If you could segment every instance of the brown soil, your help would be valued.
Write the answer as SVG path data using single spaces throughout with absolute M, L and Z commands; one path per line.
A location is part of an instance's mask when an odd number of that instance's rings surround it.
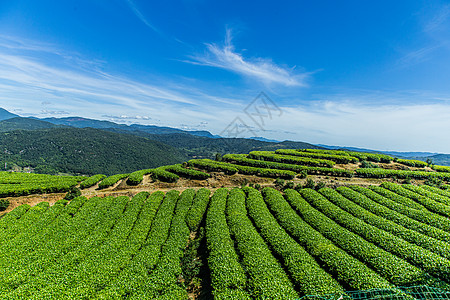
M 2 212 L 0 212 L 0 216 L 3 214 L 7 213 L 17 207 L 23 204 L 28 204 L 31 206 L 33 206 L 41 202 L 49 202 L 50 205 L 52 205 L 59 200 L 63 199 L 65 195 L 65 193 L 53 193 L 53 194 L 31 195 L 27 196 L 15 197 L 9 197 L 3 198 L 9 200 L 10 204 L 6 210 Z
M 212 172 L 211 177 L 205 180 L 196 180 L 181 178 L 176 183 L 169 183 L 152 180 L 151 175 L 145 175 L 142 183 L 136 186 L 128 186 L 125 179 L 121 180 L 113 186 L 99 190 L 98 185 L 82 190 L 82 195 L 89 198 L 95 196 L 103 197 L 110 196 L 126 196 L 131 197 L 140 192 L 145 191 L 151 192 L 175 190 L 182 191 L 189 188 L 199 189 L 203 187 L 214 191 L 219 188 L 224 187 L 229 188 L 238 187 L 245 183 L 259 184 L 263 187 L 268 186 L 273 186 L 274 179 L 258 177 L 253 175 L 244 175 L 240 174 L 226 175 L 222 173 Z M 351 178 L 316 175 L 310 175 L 307 177 L 313 179 L 315 183 L 324 182 L 327 187 L 335 187 L 353 185 L 369 186 L 370 185 L 378 185 L 385 181 L 393 181 L 393 179 L 376 179 L 355 177 Z M 65 193 L 57 193 L 53 194 L 32 195 L 19 197 L 11 197 L 5 198 L 10 201 L 10 205 L 4 212 L 0 212 L 0 216 L 10 211 L 21 204 L 35 205 L 40 202 L 47 201 L 51 205 L 65 196 Z M 387 169 L 409 169 L 405 166 L 397 163 L 376 163 L 381 167 Z M 358 168 L 358 164 L 349 164 L 345 165 L 337 164 L 335 168 L 354 170 Z M 306 179 L 296 178 L 292 180 L 295 184 L 306 184 Z M 416 184 L 423 183 L 423 180 L 411 180 Z M 412 170 L 422 170 L 425 168 L 408 168 Z

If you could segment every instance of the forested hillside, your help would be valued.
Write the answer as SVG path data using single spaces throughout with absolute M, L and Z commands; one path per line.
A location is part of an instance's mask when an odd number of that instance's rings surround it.
M 170 146 L 144 138 L 131 135 L 126 135 L 89 128 L 82 129 L 76 128 L 56 128 L 47 130 L 25 131 L 13 131 L 0 134 L 0 146 L 2 150 L 2 161 L 7 162 L 7 166 L 11 164 L 16 164 L 23 167 L 28 166 L 34 167 L 36 172 L 51 173 L 60 172 L 78 174 L 91 174 L 102 173 L 107 175 L 112 174 L 129 172 L 139 169 L 157 167 L 163 165 L 183 162 L 186 158 L 180 151 Z

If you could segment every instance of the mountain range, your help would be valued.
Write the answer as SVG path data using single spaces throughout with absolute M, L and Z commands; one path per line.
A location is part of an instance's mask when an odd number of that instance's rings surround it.
M 0 145 L 6 166 L 31 167 L 37 172 L 46 173 L 94 174 L 99 173 L 112 174 L 129 172 L 140 169 L 151 168 L 167 164 L 180 163 L 192 158 L 215 158 L 216 154 L 239 153 L 246 153 L 256 150 L 270 150 L 294 148 L 315 148 L 346 149 L 354 151 L 375 152 L 385 153 L 397 157 L 425 160 L 430 157 L 435 164 L 450 165 L 450 155 L 425 152 L 407 152 L 377 151 L 360 148 L 309 144 L 304 142 L 268 140 L 260 137 L 244 138 L 224 138 L 212 134 L 208 131 L 188 131 L 176 128 L 135 124 L 131 125 L 119 124 L 109 121 L 90 119 L 81 117 L 47 118 L 42 119 L 21 117 L 0 108 Z

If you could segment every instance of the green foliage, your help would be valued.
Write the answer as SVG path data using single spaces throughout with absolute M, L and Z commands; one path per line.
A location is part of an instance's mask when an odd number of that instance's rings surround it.
M 299 192 L 304 198 L 297 196 L 292 192 L 288 195 L 287 199 L 304 220 L 326 237 L 341 247 L 350 254 L 367 264 L 385 278 L 396 285 L 402 285 L 421 282 L 424 277 L 424 273 L 419 269 L 409 264 L 401 259 L 390 253 L 381 249 L 371 242 L 364 240 L 368 235 L 365 230 L 371 230 L 371 228 L 361 227 L 357 234 L 350 231 L 345 229 L 351 226 L 350 230 L 357 229 L 357 226 L 362 226 L 359 220 L 341 212 L 336 212 L 326 199 L 317 192 L 310 189 L 304 189 Z M 377 240 L 378 244 L 383 242 L 384 235 L 374 235 Z M 320 209 L 323 213 L 314 209 L 309 203 Z M 364 238 L 358 235 L 363 234 Z M 330 216 L 329 219 L 326 215 Z
M 0 199 L 0 211 L 3 211 L 7 209 L 10 204 L 9 200 L 5 199 Z
M 275 151 L 275 153 L 285 155 L 290 155 L 304 157 L 329 160 L 336 162 L 334 163 L 343 164 L 354 163 L 360 160 L 358 158 L 347 155 L 325 154 L 327 153 L 309 152 L 300 150 L 286 149 L 280 149 Z
M 379 166 L 371 162 L 366 160 L 362 160 L 360 164 L 360 168 L 379 168 Z
M 81 189 L 85 189 L 93 186 L 108 176 L 101 174 L 96 174 L 98 175 L 94 175 L 86 179 L 80 183 L 80 187 Z
M 218 172 L 223 172 L 226 174 L 230 175 L 234 174 L 238 172 L 238 169 L 231 165 L 207 159 L 197 159 L 193 160 L 188 160 L 188 165 L 194 167 L 205 170 L 209 171 Z
M 153 169 L 142 169 L 144 170 L 139 170 L 131 173 L 128 177 L 127 182 L 128 185 L 136 185 L 140 184 L 143 180 L 143 176 L 152 173 Z
M 280 226 L 268 209 L 260 193 L 253 189 L 247 188 L 243 190 L 247 193 L 247 204 L 249 215 L 253 220 L 261 235 L 268 243 L 276 254 L 283 259 L 283 263 L 293 279 L 294 283 L 303 294 L 308 295 L 322 295 L 332 293 L 343 293 L 343 287 L 319 266 L 320 265 Z M 265 198 L 275 198 L 278 192 L 273 189 L 265 188 L 263 192 Z
M 242 257 L 242 263 L 248 274 L 249 280 L 248 284 L 253 298 L 264 299 L 297 299 L 298 295 L 295 291 L 291 282 L 278 261 L 273 256 L 268 246 L 256 230 L 247 216 L 245 194 L 239 189 L 233 189 L 230 193 L 227 202 L 226 214 L 229 227 L 236 241 L 236 246 Z
M 144 168 L 153 168 L 163 165 L 179 163 L 187 158 L 181 151 L 162 143 L 133 135 L 116 133 L 90 128 L 54 128 L 50 129 L 29 131 L 16 131 L 0 133 L 0 147 L 8 150 L 11 154 L 7 156 L 8 164 L 15 163 L 19 165 L 32 167 L 39 171 L 51 174 L 57 172 L 75 174 L 86 174 L 90 175 L 101 174 L 111 175 L 119 173 L 125 173 Z
M 437 165 L 433 165 L 433 167 L 432 168 L 438 172 L 450 172 L 450 166 L 443 166 Z
M 108 177 L 102 180 L 98 185 L 99 189 L 103 189 L 114 185 L 115 184 L 119 181 L 129 176 L 129 174 L 117 174 Z
M 290 181 L 288 183 L 287 181 L 283 188 L 286 189 L 293 189 L 295 185 L 294 182 Z
M 447 180 L 450 180 L 450 173 L 438 172 L 415 171 L 401 170 L 386 169 L 378 168 L 374 169 L 371 168 L 367 169 L 356 169 L 356 175 L 360 177 L 373 178 L 387 178 L 392 177 L 403 178 L 407 178 L 407 177 L 416 179 L 439 178 Z
M 186 221 L 191 231 L 197 231 L 198 228 L 202 221 L 210 200 L 210 190 L 204 188 L 200 188 L 197 192 L 194 199 L 193 204 L 186 216 Z
M 315 190 L 319 190 L 325 187 L 326 186 L 325 182 L 321 181 L 322 182 L 318 182 L 314 188 Z
M 327 197 L 330 201 L 337 205 L 342 209 L 350 213 L 361 220 L 378 228 L 391 233 L 409 242 L 429 250 L 445 258 L 450 259 L 450 244 L 446 242 L 439 240 L 439 237 L 449 241 L 450 234 L 427 225 L 413 220 L 397 213 L 382 206 L 378 205 L 363 195 L 345 187 L 341 187 L 336 190 L 346 198 L 334 196 Z M 371 210 L 365 210 L 366 207 Z
M 369 214 L 365 215 L 359 210 L 357 214 L 353 209 L 351 214 L 332 203 L 338 203 L 344 206 L 348 209 L 355 208 L 350 202 L 337 192 L 331 189 L 323 189 L 319 192 L 331 201 L 328 201 L 324 198 L 317 197 L 313 200 L 309 199 L 316 208 L 342 226 L 361 236 L 368 241 L 416 266 L 429 273 L 446 281 L 450 279 L 450 261 L 429 250 L 426 249 L 425 245 L 432 247 L 433 240 L 421 235 L 415 234 L 411 231 L 405 230 L 402 227 L 378 217 Z M 426 278 L 425 274 L 419 275 L 419 271 L 409 267 L 405 264 L 401 267 L 401 263 L 396 263 L 397 266 L 405 269 L 396 271 L 410 282 L 415 282 Z M 393 282 L 403 286 L 406 282 Z M 377 224 L 372 226 L 370 222 L 374 222 Z M 409 238 L 405 234 L 413 234 Z M 401 233 L 401 238 L 395 235 Z
M 440 202 L 436 201 L 436 199 L 432 199 L 421 195 L 394 183 L 383 182 L 381 186 L 400 195 L 408 198 L 413 200 L 427 208 L 429 210 L 442 215 L 448 218 L 450 217 L 450 206 Z
M 298 149 L 298 151 L 310 152 L 311 153 L 329 154 L 345 156 L 349 156 L 349 152 L 348 151 L 336 150 L 315 149 L 314 149 Z
M 74 186 L 84 179 L 84 177 L 66 176 L 57 176 L 40 174 L 24 173 L 0 172 L 0 197 L 14 197 L 33 194 L 53 193 L 62 192 L 67 192 Z
M 183 277 L 187 285 L 192 283 L 192 282 L 196 277 L 198 280 L 198 274 L 199 276 L 201 268 L 203 265 L 203 261 L 198 258 L 199 254 L 198 251 L 200 247 L 201 243 L 205 237 L 205 232 L 204 228 L 200 228 L 198 233 L 195 239 L 191 240 L 188 246 L 184 252 L 184 254 L 181 260 L 181 264 Z
M 80 189 L 76 187 L 72 187 L 65 196 L 64 199 L 67 200 L 71 200 L 77 197 L 81 196 L 81 191 Z
M 367 266 L 338 247 L 318 232 L 302 219 L 292 208 L 282 195 L 278 193 L 264 199 L 278 221 L 283 228 L 294 237 L 299 244 L 313 257 L 318 260 L 321 265 L 325 266 L 325 269 L 341 282 L 345 282 L 353 289 L 389 288 L 393 286 Z M 292 190 L 286 190 L 286 198 L 289 199 L 299 197 L 298 193 Z
M 249 156 L 242 154 L 228 154 L 223 156 L 223 160 L 241 165 L 244 165 L 263 168 L 270 168 L 275 169 L 288 170 L 293 171 L 299 173 L 298 178 L 305 178 L 309 174 L 338 176 L 353 177 L 353 171 L 344 169 L 331 168 L 325 167 L 312 167 L 301 165 L 287 163 L 283 163 L 271 161 L 257 159 L 253 159 L 247 158 Z
M 314 189 L 316 184 L 315 183 L 313 179 L 311 178 L 307 178 L 307 180 L 304 186 L 302 187 L 305 188 L 309 188 Z
M 370 189 L 364 189 L 355 185 L 350 188 L 362 193 L 371 199 L 389 208 L 416 220 L 435 227 L 445 231 L 450 232 L 450 220 L 442 216 L 432 213 L 425 209 L 420 205 L 414 202 L 418 207 L 418 209 L 405 204 L 404 199 L 408 199 L 397 194 L 378 186 L 371 186 Z
M 171 165 L 163 167 L 166 171 L 173 173 L 185 178 L 192 179 L 200 180 L 204 180 L 211 177 L 212 176 L 208 173 L 203 172 L 196 170 L 183 167 L 180 163 L 175 165 Z
M 428 164 L 425 162 L 417 160 L 403 159 L 397 159 L 396 162 L 407 166 L 412 167 L 422 168 L 427 166 Z M 450 171 L 450 168 L 449 169 Z
M 277 154 L 273 152 L 267 151 L 251 151 L 248 157 L 252 159 L 263 160 L 292 164 L 296 164 L 303 165 L 319 167 L 328 167 L 330 168 L 334 166 L 335 162 L 329 160 L 319 159 L 315 159 L 304 157 L 299 157 L 287 155 L 283 155 Z
M 206 223 L 206 237 L 209 254 L 208 259 L 208 264 L 211 271 L 211 278 L 214 298 L 225 299 L 231 295 L 239 295 L 243 297 L 237 299 L 251 299 L 245 290 L 247 279 L 245 272 L 239 262 L 238 256 L 235 250 L 233 241 L 231 238 L 225 215 L 225 211 L 227 200 L 228 191 L 222 188 L 217 190 L 211 198 L 210 202 L 210 206 L 207 212 Z
M 160 168 L 153 169 L 151 173 L 154 180 L 158 180 L 166 182 L 176 182 L 179 178 L 179 176 L 178 175 L 168 171 L 166 171 L 166 167 L 158 167 Z
M 285 180 L 278 178 L 274 181 L 275 188 L 276 187 L 280 189 L 284 187 L 285 181 Z
M 187 163 L 191 166 L 195 167 L 209 171 L 213 171 L 224 172 L 229 175 L 235 174 L 237 171 L 241 174 L 251 175 L 255 175 L 263 177 L 293 179 L 296 175 L 294 172 L 286 170 L 271 169 L 265 168 L 259 168 L 239 165 L 235 165 L 228 163 L 222 162 L 218 162 L 206 159 L 199 160 L 191 160 Z
M 424 184 L 429 186 L 436 187 L 440 188 L 444 186 L 443 180 L 439 178 L 435 177 L 428 177 L 424 182 Z
M 392 162 L 394 159 L 394 158 L 388 155 L 375 153 L 358 152 L 352 151 L 347 151 L 348 154 L 355 157 L 359 158 L 359 160 L 367 160 L 375 162 L 379 162 L 388 163 Z

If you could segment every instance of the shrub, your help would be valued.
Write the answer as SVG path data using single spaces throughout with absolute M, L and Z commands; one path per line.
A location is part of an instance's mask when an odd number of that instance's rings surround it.
M 81 191 L 80 189 L 76 187 L 72 187 L 69 191 L 64 198 L 66 200 L 71 200 L 77 197 L 81 196 Z
M 0 199 L 0 211 L 2 211 L 6 210 L 10 203 L 9 200 L 5 199 Z

